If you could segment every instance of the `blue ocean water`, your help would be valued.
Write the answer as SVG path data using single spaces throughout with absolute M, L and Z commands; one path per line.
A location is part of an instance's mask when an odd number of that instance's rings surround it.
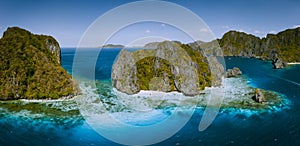
M 284 94 L 291 102 L 290 107 L 277 112 L 268 112 L 257 114 L 252 114 L 249 116 L 244 113 L 239 113 L 234 111 L 219 113 L 209 128 L 202 132 L 198 132 L 198 125 L 203 113 L 203 109 L 197 109 L 188 123 L 177 133 L 170 138 L 155 145 L 250 145 L 300 145 L 300 65 L 293 65 L 283 69 L 276 70 L 272 69 L 271 62 L 252 58 L 232 57 L 225 57 L 226 65 L 227 68 L 239 67 L 247 78 L 250 85 L 256 87 L 274 91 Z M 0 115 L 0 145 L 120 145 L 106 139 L 93 130 L 83 119 L 79 120 L 73 120 L 76 118 L 68 117 L 70 119 L 60 122 L 54 122 L 59 119 L 53 117 L 48 119 L 32 118 L 26 115 L 31 113 L 25 113 L 21 116 L 15 116 L 13 112 L 9 114 L 2 112 Z M 103 49 L 99 55 L 95 69 L 96 70 L 95 79 L 102 81 L 109 81 L 110 77 L 111 67 L 120 49 Z M 62 65 L 71 75 L 75 48 L 66 48 L 62 50 Z M 94 49 L 87 49 L 88 53 L 93 53 Z

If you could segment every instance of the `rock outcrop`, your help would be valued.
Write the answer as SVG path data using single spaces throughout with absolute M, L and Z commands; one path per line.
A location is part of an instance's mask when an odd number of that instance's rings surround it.
M 255 94 L 252 98 L 253 100 L 259 103 L 261 103 L 265 102 L 265 98 L 262 92 L 258 89 L 256 89 L 255 92 Z
M 168 92 L 171 91 L 178 91 L 183 93 L 183 94 L 191 96 L 199 94 L 205 87 L 220 84 L 221 81 L 216 81 L 217 79 L 221 79 L 221 77 L 214 77 L 215 74 L 211 72 L 209 61 L 212 60 L 218 64 L 217 59 L 213 59 L 213 57 L 206 57 L 198 50 L 193 50 L 190 46 L 182 44 L 178 42 L 170 41 L 165 41 L 158 44 L 155 49 L 149 50 L 141 50 L 130 52 L 122 50 L 113 66 L 112 73 L 112 78 L 113 86 L 120 91 L 129 94 L 133 94 L 138 92 L 141 90 L 155 90 Z M 224 74 L 224 69 L 214 69 L 214 71 L 220 71 L 222 72 L 217 74 Z M 223 66 L 214 64 L 213 68 L 217 66 L 223 68 Z
M 243 74 L 242 73 L 242 72 L 239 68 L 235 67 L 232 69 L 228 69 L 226 73 L 226 77 L 228 78 L 232 77 L 236 77 Z
M 59 98 L 63 96 L 72 96 L 77 93 L 77 89 L 73 86 L 75 82 L 73 81 L 71 76 L 61 67 L 61 57 L 59 44 L 53 37 L 42 35 L 35 35 L 23 29 L 16 27 L 11 27 L 6 30 L 0 40 L 0 77 L 1 75 L 0 84 L 0 100 L 22 99 L 38 99 L 43 98 L 52 99 Z
M 272 64 L 273 64 L 275 69 L 278 69 L 283 68 L 287 66 L 287 63 L 283 61 L 282 60 L 281 58 L 277 58 L 273 60 L 272 59 Z

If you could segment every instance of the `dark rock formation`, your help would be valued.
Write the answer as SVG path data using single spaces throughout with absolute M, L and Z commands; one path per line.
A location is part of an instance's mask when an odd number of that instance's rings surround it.
M 229 31 L 223 35 L 222 39 L 219 40 L 220 46 L 223 50 L 224 56 L 243 56 L 250 57 L 261 56 L 263 52 L 262 48 L 260 48 L 260 44 L 261 44 L 260 38 L 253 36 L 255 35 L 248 34 L 241 32 L 233 31 Z
M 239 68 L 235 67 L 232 69 L 228 69 L 226 73 L 226 75 L 228 78 L 233 77 L 237 77 L 237 76 L 242 74 L 242 72 Z
M 252 98 L 253 100 L 259 103 L 261 103 L 265 102 L 265 98 L 262 92 L 258 89 L 256 89 L 255 92 L 255 94 Z
M 273 64 L 275 69 L 283 68 L 287 66 L 287 63 L 283 61 L 282 60 L 281 58 L 277 58 L 273 60 L 272 59 L 272 64 Z
M 264 38 L 261 39 L 253 35 L 235 31 L 230 31 L 224 34 L 222 38 L 218 39 L 220 46 L 223 50 L 224 56 L 239 56 L 254 57 L 266 60 L 272 60 L 273 62 L 274 68 L 282 68 L 286 66 L 286 62 L 300 62 L 300 28 L 296 28 L 294 29 L 288 29 L 277 34 L 269 34 Z
M 179 91 L 186 95 L 196 95 L 207 86 L 216 85 L 220 85 L 221 81 L 216 81 L 222 78 L 215 76 L 224 74 L 224 70 L 223 66 L 219 64 L 216 58 L 212 56 L 206 57 L 198 50 L 193 50 L 190 46 L 182 44 L 178 42 L 170 41 L 165 41 L 157 44 L 155 49 L 149 50 L 141 50 L 130 52 L 122 50 L 113 66 L 112 75 L 113 86 L 120 91 L 129 94 L 134 94 L 141 90 L 155 90 L 168 92 L 171 91 Z M 221 73 L 213 73 L 213 71 L 219 72 Z
M 43 98 L 52 99 L 59 98 L 63 96 L 73 96 L 78 91 L 73 86 L 74 82 L 71 77 L 61 66 L 60 48 L 58 43 L 52 36 L 39 35 L 35 35 L 23 29 L 15 27 L 7 29 L 0 40 L 0 77 L 1 75 L 0 84 L 0 100 L 19 99 L 38 99 Z
M 278 57 L 278 51 L 277 53 L 276 49 L 273 49 L 271 52 L 270 50 L 269 57 L 272 61 L 272 63 L 274 67 L 274 69 L 276 69 L 283 68 L 287 66 L 287 63 L 283 61 L 282 60 L 282 59 Z

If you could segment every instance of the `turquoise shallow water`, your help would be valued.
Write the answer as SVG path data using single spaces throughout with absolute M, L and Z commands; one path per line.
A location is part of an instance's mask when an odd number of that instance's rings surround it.
M 247 78 L 248 82 L 251 86 L 261 88 L 278 92 L 286 96 L 290 103 L 289 107 L 276 112 L 253 113 L 236 111 L 236 109 L 221 111 L 208 129 L 202 132 L 198 132 L 198 125 L 203 113 L 203 108 L 197 108 L 189 122 L 177 133 L 170 138 L 156 145 L 224 145 L 228 144 L 239 145 L 300 145 L 300 103 L 300 65 L 294 65 L 284 69 L 276 70 L 272 69 L 271 62 L 258 60 L 253 58 L 227 57 L 225 59 L 227 68 L 239 67 Z M 33 113 L 24 111 L 20 112 L 7 112 L 2 104 L 0 118 L 0 145 L 119 145 L 106 139 L 94 131 L 81 116 L 60 114 L 44 116 L 32 116 Z M 111 67 L 116 56 L 120 50 L 118 49 L 106 49 L 101 52 L 95 68 L 96 72 L 95 78 L 101 82 L 110 80 Z M 64 68 L 70 73 L 72 72 L 72 67 L 74 52 L 75 50 L 71 48 L 66 48 L 62 50 L 62 63 Z M 110 90 L 109 84 L 100 91 Z M 156 118 L 161 118 L 171 113 L 166 112 L 160 116 Z M 87 53 L 94 53 L 91 48 Z M 106 92 L 100 96 L 107 97 Z M 153 118 L 152 121 L 158 120 Z M 138 124 L 143 125 L 143 123 Z

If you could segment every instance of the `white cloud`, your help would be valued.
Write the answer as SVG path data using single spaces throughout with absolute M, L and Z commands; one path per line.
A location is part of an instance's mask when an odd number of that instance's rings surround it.
M 222 26 L 222 29 L 229 29 L 230 27 L 226 25 L 227 26 Z
M 293 28 L 297 28 L 300 27 L 300 25 L 293 25 Z
M 275 34 L 277 32 L 274 30 L 272 30 L 268 33 Z
M 160 25 L 163 27 L 167 26 L 163 23 Z
M 201 28 L 200 31 L 203 32 L 208 32 L 210 31 L 206 28 Z
M 144 31 L 147 33 L 148 33 L 152 32 L 149 30 Z
M 263 34 L 264 32 L 257 30 L 255 30 L 254 33 L 257 34 Z

